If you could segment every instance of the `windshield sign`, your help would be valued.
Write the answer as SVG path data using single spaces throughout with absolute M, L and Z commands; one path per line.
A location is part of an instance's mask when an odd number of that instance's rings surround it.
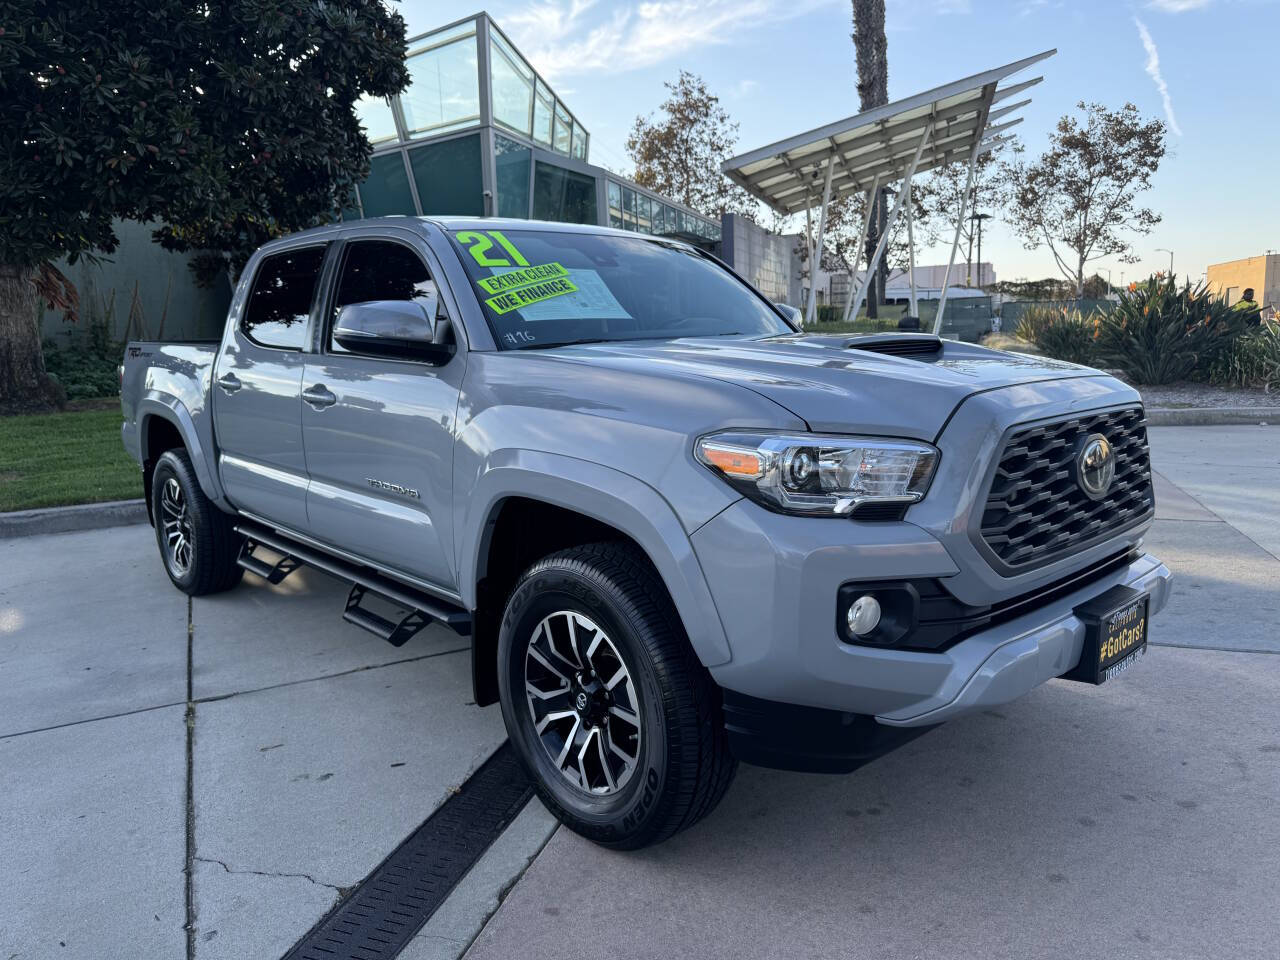
M 499 345 L 504 349 L 533 349 L 585 342 L 720 336 L 759 337 L 785 334 L 793 331 L 761 297 L 715 263 L 680 244 L 646 238 L 538 230 L 459 230 L 453 235 Z

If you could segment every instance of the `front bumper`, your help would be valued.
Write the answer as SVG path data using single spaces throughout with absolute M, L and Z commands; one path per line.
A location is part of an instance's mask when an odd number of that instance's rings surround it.
M 873 717 L 883 726 L 926 727 L 963 714 L 1007 702 L 1070 670 L 1079 660 L 1086 630 L 1073 608 L 1120 583 L 1150 594 L 1150 615 L 1156 614 L 1167 602 L 1172 574 L 1157 558 L 1139 552 L 1132 561 L 1012 618 L 969 636 L 942 651 L 930 652 L 851 645 L 836 634 L 833 613 L 838 586 L 846 581 L 952 577 L 958 570 L 941 543 L 910 522 L 875 524 L 874 543 L 849 544 L 847 526 L 822 519 L 802 519 L 771 514 L 750 503 L 735 504 L 697 532 L 692 539 L 732 647 L 732 659 L 710 670 L 730 701 L 735 695 L 774 703 Z

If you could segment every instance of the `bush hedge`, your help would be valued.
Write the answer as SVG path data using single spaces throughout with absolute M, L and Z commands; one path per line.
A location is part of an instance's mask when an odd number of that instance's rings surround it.
M 1244 315 L 1223 303 L 1203 285 L 1193 287 L 1188 283 L 1179 288 L 1174 278 L 1156 277 L 1132 286 L 1112 311 L 1087 314 L 1065 307 L 1040 307 L 1029 309 L 1021 319 L 1016 336 L 1037 346 L 1044 355 L 1067 361 L 1118 370 L 1136 384 L 1157 385 L 1180 381 L 1210 382 L 1230 386 L 1268 386 L 1280 389 L 1280 334 L 1273 327 L 1247 327 Z

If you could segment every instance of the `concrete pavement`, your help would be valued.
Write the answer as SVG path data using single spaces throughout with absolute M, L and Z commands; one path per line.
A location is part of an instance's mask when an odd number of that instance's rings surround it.
M 947 725 L 847 778 L 786 774 L 744 767 L 722 807 L 694 830 L 654 849 L 628 855 L 605 852 L 563 831 L 534 800 L 471 871 L 401 957 L 575 957 L 764 956 L 985 957 L 1274 957 L 1280 937 L 1277 804 L 1280 772 L 1280 427 L 1153 428 L 1159 512 L 1147 543 L 1178 575 L 1173 601 L 1152 627 L 1155 647 L 1132 671 L 1098 689 L 1056 681 L 1008 707 Z M 250 577 L 231 594 L 188 602 L 164 578 L 149 526 L 0 541 L 0 944 L 0 958 L 277 958 L 439 804 L 503 740 L 499 711 L 471 706 L 465 639 L 430 629 L 399 650 L 340 621 L 344 586 L 308 569 L 271 588 Z

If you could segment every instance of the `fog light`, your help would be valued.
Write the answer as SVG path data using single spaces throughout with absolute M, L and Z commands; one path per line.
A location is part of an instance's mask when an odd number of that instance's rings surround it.
M 847 613 L 847 623 L 850 633 L 856 636 L 863 637 L 874 631 L 879 624 L 881 617 L 881 606 L 875 597 L 871 595 L 863 595 L 853 602 L 850 606 Z

